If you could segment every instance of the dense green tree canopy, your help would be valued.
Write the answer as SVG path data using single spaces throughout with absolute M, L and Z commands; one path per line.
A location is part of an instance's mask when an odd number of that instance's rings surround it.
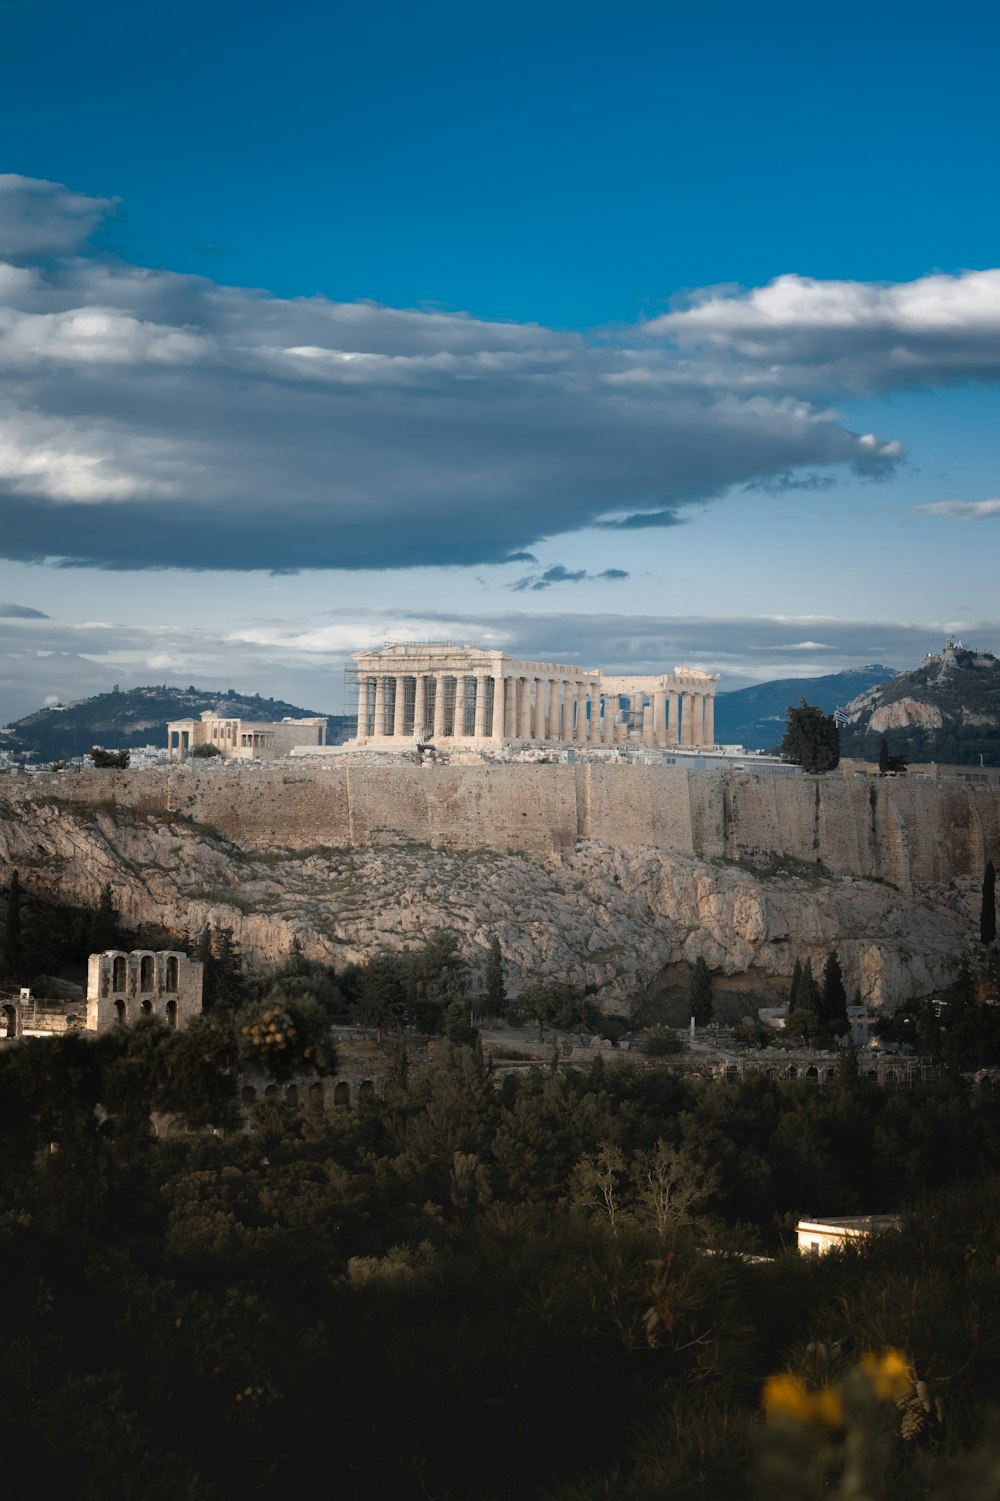
M 803 698 L 798 707 L 789 705 L 785 733 L 780 747 L 783 754 L 810 773 L 822 773 L 836 769 L 840 758 L 840 736 L 834 716 L 823 713 L 821 709 L 808 705 Z

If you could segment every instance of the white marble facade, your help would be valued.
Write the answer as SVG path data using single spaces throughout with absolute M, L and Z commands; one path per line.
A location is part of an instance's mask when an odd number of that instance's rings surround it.
M 405 748 L 416 743 L 485 749 L 512 743 L 570 746 L 705 747 L 714 745 L 714 702 L 718 676 L 682 667 L 660 676 L 610 676 L 571 665 L 517 661 L 501 652 L 470 647 L 390 644 L 376 650 L 354 653 L 358 694 L 356 745 Z

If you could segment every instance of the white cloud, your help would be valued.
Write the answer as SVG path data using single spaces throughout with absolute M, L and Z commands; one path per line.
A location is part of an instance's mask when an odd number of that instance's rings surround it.
M 942 515 L 961 520 L 977 520 L 992 516 L 1000 515 L 1000 497 L 974 502 L 965 502 L 955 499 L 918 505 L 912 508 L 916 514 Z
M 537 541 L 613 517 L 617 527 L 676 520 L 676 509 L 737 488 L 845 466 L 879 477 L 901 456 L 898 443 L 851 432 L 826 405 L 745 370 L 720 372 L 718 360 L 681 357 L 637 331 L 607 339 L 447 312 L 335 303 L 320 297 L 288 299 L 71 252 L 111 208 L 110 200 L 84 198 L 54 184 L 0 179 L 0 243 L 7 224 L 19 258 L 66 253 L 56 265 L 0 267 L 0 552 L 27 562 L 49 557 L 122 569 L 164 566 L 198 569 L 388 568 L 498 562 Z
M 734 360 L 752 366 L 750 377 L 783 389 L 793 379 L 804 389 L 862 391 L 945 383 L 970 379 L 1000 379 L 1000 268 L 946 275 L 934 274 L 901 285 L 820 280 L 789 274 L 753 290 L 709 289 L 694 295 L 689 306 L 649 321 L 646 334 L 671 340 L 687 351 L 708 347 L 723 363 Z

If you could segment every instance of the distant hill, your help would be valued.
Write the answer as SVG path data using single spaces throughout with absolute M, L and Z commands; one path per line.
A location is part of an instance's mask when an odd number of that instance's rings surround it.
M 788 706 L 799 704 L 802 697 L 828 714 L 865 691 L 895 677 L 895 670 L 883 664 L 872 664 L 859 669 L 807 679 L 783 679 L 718 694 L 715 708 L 715 740 L 721 744 L 741 744 L 748 749 L 763 750 L 777 747 L 784 733 Z
M 973 764 L 1000 765 L 1000 661 L 992 654 L 967 648 L 963 643 L 949 641 L 940 654 L 929 654 L 915 671 L 898 674 L 890 681 L 860 693 L 846 705 L 848 722 L 841 732 L 842 755 L 877 760 L 882 737 L 887 739 L 891 755 L 903 755 L 911 762 Z
M 287 716 L 306 717 L 323 713 L 259 695 L 241 695 L 232 690 L 214 691 L 151 686 L 107 693 L 39 710 L 0 730 L 0 749 L 17 754 L 33 753 L 34 759 L 44 761 L 86 755 L 95 744 L 109 749 L 136 748 L 150 744 L 166 746 L 166 723 L 171 720 L 196 716 L 221 705 L 228 716 L 260 721 L 277 721 Z M 354 717 L 328 716 L 331 744 L 349 737 L 356 723 Z

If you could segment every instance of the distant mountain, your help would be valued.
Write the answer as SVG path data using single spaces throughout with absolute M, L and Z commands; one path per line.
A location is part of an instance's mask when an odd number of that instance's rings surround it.
M 971 764 L 1000 765 L 1000 661 L 993 654 L 969 649 L 962 642 L 948 641 L 940 654 L 929 654 L 918 668 L 861 693 L 846 705 L 848 722 L 841 730 L 841 754 L 877 760 L 882 737 L 887 739 L 891 755 L 903 755 L 911 762 Z
M 196 717 L 203 711 L 221 707 L 228 716 L 260 721 L 275 721 L 287 717 L 306 717 L 321 713 L 269 698 L 226 691 L 181 690 L 162 685 L 112 692 L 38 710 L 0 730 L 0 749 L 17 754 L 31 753 L 38 762 L 86 755 L 95 744 L 109 749 L 136 748 L 150 744 L 166 746 L 166 725 L 169 720 Z M 331 744 L 349 737 L 356 723 L 354 717 L 328 716 Z
M 721 744 L 741 744 L 748 749 L 763 750 L 777 747 L 784 733 L 787 709 L 791 705 L 798 705 L 802 697 L 828 714 L 863 692 L 895 677 L 895 670 L 883 664 L 872 664 L 862 668 L 808 679 L 784 679 L 718 694 L 715 708 L 715 740 Z

